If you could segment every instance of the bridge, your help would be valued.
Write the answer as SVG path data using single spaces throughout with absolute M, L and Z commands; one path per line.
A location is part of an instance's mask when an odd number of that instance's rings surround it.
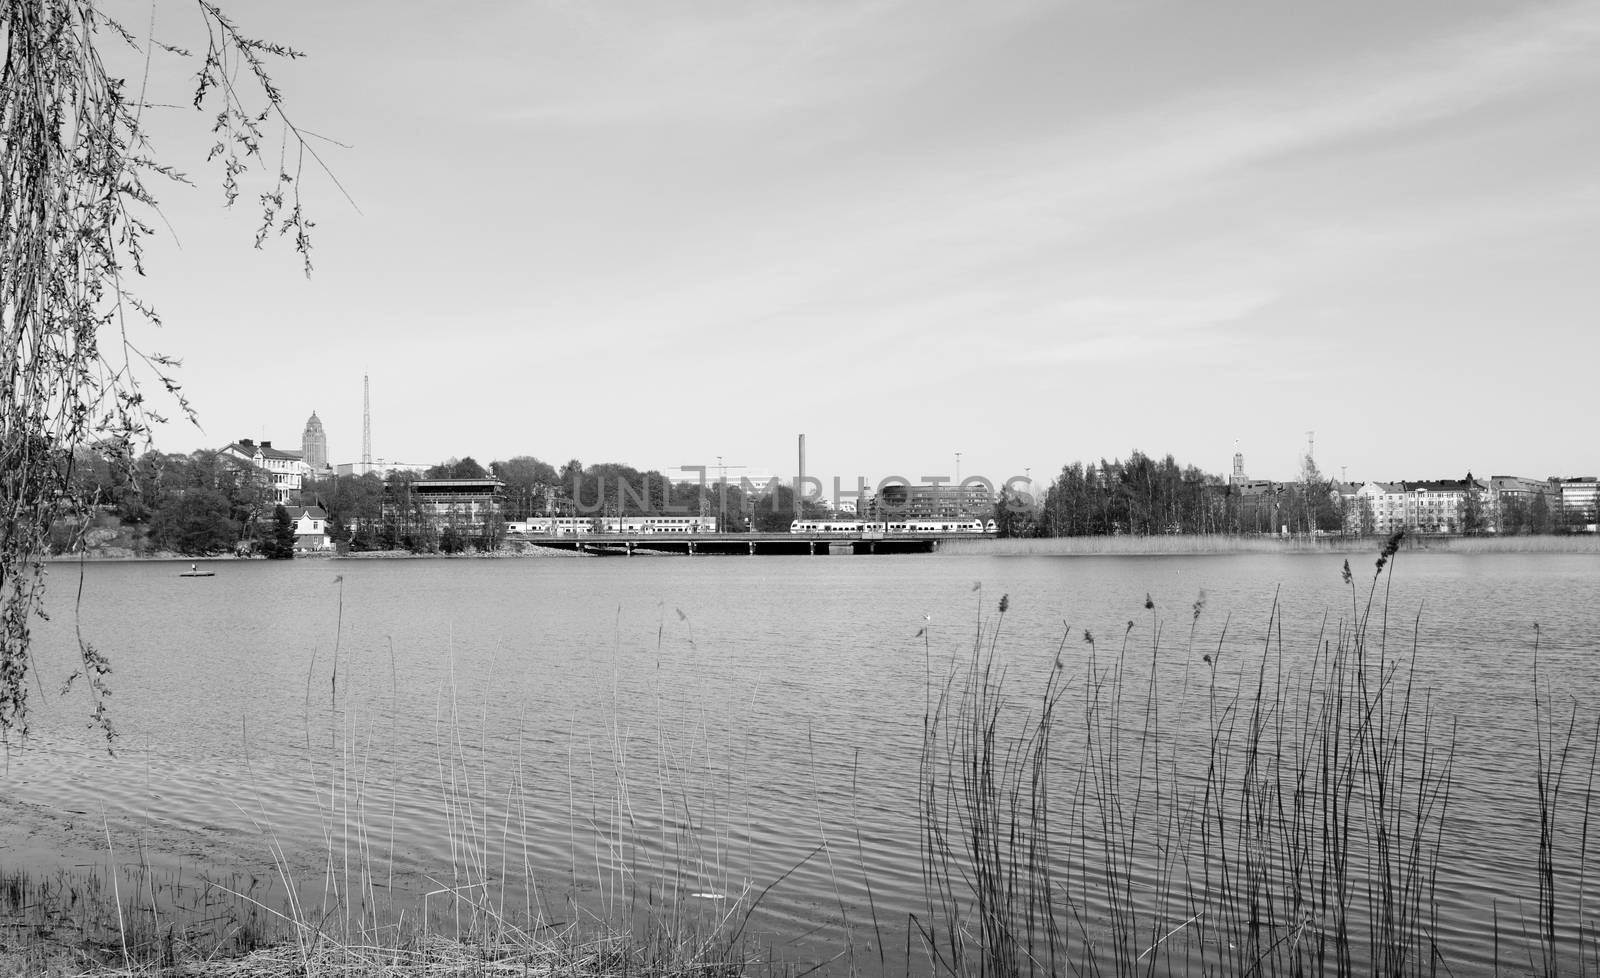
M 833 555 L 923 553 L 935 552 L 943 541 L 994 538 L 990 533 L 851 533 L 813 534 L 751 532 L 747 533 L 675 533 L 659 534 L 601 533 L 578 535 L 509 535 L 506 540 L 551 549 L 572 551 L 602 556 L 631 556 L 637 553 L 691 555 Z

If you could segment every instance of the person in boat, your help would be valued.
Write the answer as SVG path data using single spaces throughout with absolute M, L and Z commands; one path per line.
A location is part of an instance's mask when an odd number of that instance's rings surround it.
M 191 574 L 196 573 L 197 571 L 197 563 L 191 563 Z

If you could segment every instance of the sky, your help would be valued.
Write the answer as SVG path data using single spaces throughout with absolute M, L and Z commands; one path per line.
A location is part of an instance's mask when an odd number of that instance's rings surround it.
M 1293 478 L 1310 443 L 1323 473 L 1355 480 L 1600 474 L 1596 374 L 1600 353 L 1600 6 L 1588 1 L 1080 2 L 545 0 L 239 0 L 224 5 L 245 32 L 297 47 L 306 57 L 272 66 L 289 114 L 332 173 L 310 167 L 298 183 L 315 228 L 311 278 L 285 239 L 253 248 L 261 168 L 245 176 L 240 204 L 225 210 L 216 169 L 204 163 L 210 116 L 188 108 L 192 59 L 154 57 L 145 81 L 156 152 L 196 182 L 155 187 L 162 206 L 140 294 L 159 308 L 164 325 L 133 329 L 138 347 L 182 359 L 178 377 L 200 420 L 158 426 L 155 447 L 181 453 L 251 437 L 294 448 L 312 410 L 325 423 L 332 462 L 360 459 L 363 375 L 370 378 L 373 457 L 413 463 L 526 456 L 661 469 L 693 465 L 789 476 L 804 432 L 808 474 L 828 478 L 1049 476 L 1065 464 L 1144 452 L 1225 474 L 1238 450 L 1252 478 Z M 188 0 L 157 0 L 124 11 L 130 30 L 199 51 L 198 16 Z

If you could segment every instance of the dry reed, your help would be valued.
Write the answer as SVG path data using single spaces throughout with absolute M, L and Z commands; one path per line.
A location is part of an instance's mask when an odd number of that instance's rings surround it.
M 1386 543 L 1370 581 L 1358 582 L 1345 562 L 1350 617 L 1325 626 L 1310 651 L 1287 650 L 1276 604 L 1256 655 L 1239 664 L 1222 637 L 1205 650 L 1194 643 L 1204 600 L 1196 602 L 1186 646 L 1168 646 L 1153 602 L 1147 599 L 1149 645 L 1139 652 L 1132 620 L 1109 651 L 1087 631 L 1081 635 L 1087 658 L 1066 655 L 1074 632 L 1066 628 L 1047 675 L 1031 695 L 1011 692 L 995 649 L 1005 610 L 981 627 L 970 661 L 935 687 L 925 718 L 921 797 L 926 910 L 913 921 L 933 972 L 961 976 L 1086 975 L 1429 975 L 1470 973 L 1484 962 L 1463 960 L 1441 937 L 1438 871 L 1447 846 L 1456 749 L 1454 724 L 1436 714 L 1413 669 L 1414 654 L 1397 656 L 1388 610 L 1389 576 L 1402 539 Z M 1595 754 L 1583 772 L 1573 732 L 1578 706 L 1558 723 L 1546 689 L 1537 694 L 1538 906 L 1497 924 L 1491 967 L 1543 975 L 1600 973 L 1600 943 L 1584 903 Z

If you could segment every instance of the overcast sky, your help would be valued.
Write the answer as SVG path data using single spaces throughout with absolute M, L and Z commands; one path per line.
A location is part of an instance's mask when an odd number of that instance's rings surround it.
M 705 463 L 792 474 L 797 433 L 807 433 L 809 473 L 829 477 L 954 474 L 1046 477 L 1067 462 L 1146 451 L 1225 473 L 1237 444 L 1252 477 L 1292 478 L 1311 431 L 1324 473 L 1379 479 L 1597 474 L 1600 424 L 1600 6 L 1592 2 L 936 2 L 708 2 L 242 0 L 225 4 L 246 31 L 296 46 L 308 57 L 274 69 L 298 124 L 343 145 L 315 142 L 359 210 L 318 173 L 303 182 L 317 227 L 309 282 L 288 245 L 252 250 L 255 181 L 231 215 L 202 160 L 209 118 L 182 108 L 154 112 L 159 152 L 201 182 L 198 190 L 159 186 L 164 220 L 143 289 L 167 324 L 137 334 L 143 347 L 183 358 L 181 380 L 204 426 L 164 425 L 156 447 L 184 452 L 250 436 L 294 448 L 313 409 L 325 423 L 333 462 L 360 458 L 363 372 L 371 376 L 373 456 L 410 462 L 523 455 L 662 468 Z M 198 48 L 192 4 L 162 0 L 156 34 Z M 186 103 L 182 65 L 156 65 L 151 100 Z M 148 8 L 131 4 L 130 27 L 145 32 Z

